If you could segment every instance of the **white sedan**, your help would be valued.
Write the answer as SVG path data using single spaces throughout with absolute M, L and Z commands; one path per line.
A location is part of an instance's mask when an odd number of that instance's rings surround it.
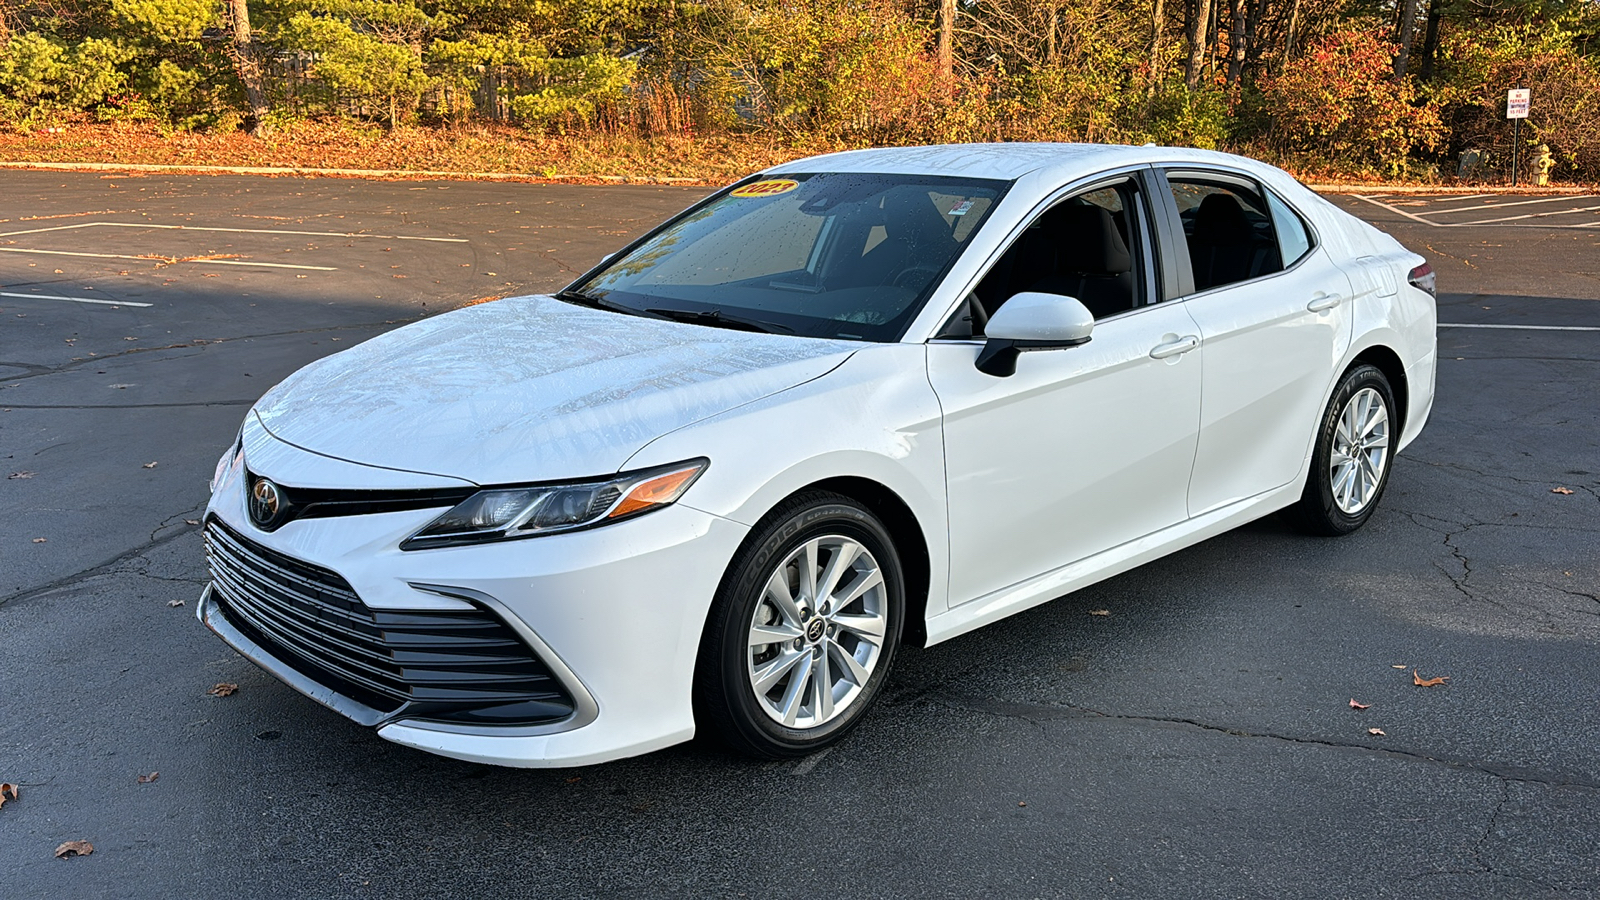
M 1281 509 L 1314 534 L 1348 534 L 1373 514 L 1397 453 L 1422 430 L 1435 396 L 1435 279 L 1426 261 L 1268 165 L 1235 156 L 1194 150 L 1080 145 L 969 145 L 850 152 L 789 162 L 718 192 L 640 238 L 556 295 L 509 299 L 426 319 L 305 367 L 259 400 L 217 468 L 205 528 L 212 576 L 198 614 L 227 643 L 293 688 L 402 744 L 461 759 L 517 766 L 575 766 L 639 754 L 710 732 L 749 754 L 791 758 L 833 744 L 859 722 L 885 685 L 898 645 L 939 643 Z

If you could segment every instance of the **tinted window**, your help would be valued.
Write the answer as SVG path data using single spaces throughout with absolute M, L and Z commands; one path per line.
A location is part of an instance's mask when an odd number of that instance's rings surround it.
M 1192 267 L 1195 290 L 1202 291 L 1278 272 L 1284 268 L 1270 213 L 1259 193 L 1230 184 L 1174 176 L 1170 182 L 1183 225 Z
M 1269 192 L 1267 199 L 1278 241 L 1281 258 L 1285 267 L 1292 265 L 1309 252 L 1312 243 L 1309 232 L 1300 216 L 1275 195 Z
M 715 197 L 653 235 L 575 288 L 607 304 L 650 314 L 711 312 L 762 324 L 784 333 L 881 341 L 895 340 L 1010 184 L 1004 181 L 886 174 L 826 173 L 789 175 L 749 183 Z
M 1020 292 L 1035 291 L 1074 297 L 1084 303 L 1098 320 L 1145 304 L 1146 294 L 1140 232 L 1142 221 L 1136 184 L 1131 180 L 1073 196 L 1040 214 L 1006 251 L 984 277 L 968 300 L 972 334 L 981 335 L 983 323 L 1009 298 Z M 949 336 L 964 336 L 965 328 L 945 331 Z

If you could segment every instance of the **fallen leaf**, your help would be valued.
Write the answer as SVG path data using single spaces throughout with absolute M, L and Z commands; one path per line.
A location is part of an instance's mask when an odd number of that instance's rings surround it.
M 1109 616 L 1110 614 L 1109 610 L 1100 609 L 1102 610 L 1090 610 L 1088 615 L 1097 616 Z
M 169 601 L 167 605 L 170 607 L 180 607 L 184 605 L 185 601 L 182 599 L 175 599 Z
M 196 519 L 185 519 L 185 522 L 187 525 L 196 526 L 200 524 L 200 521 Z
M 1428 687 L 1442 685 L 1448 680 L 1448 676 L 1443 676 L 1425 679 L 1418 674 L 1416 669 L 1413 669 L 1414 684 L 1417 686 Z
M 1367 730 L 1369 735 L 1380 736 L 1386 736 L 1386 733 L 1382 729 L 1376 728 L 1370 728 Z
M 86 840 L 76 840 L 65 842 L 58 846 L 53 854 L 57 858 L 66 858 L 77 855 L 86 856 L 94 852 L 93 844 Z
M 1018 806 L 1021 807 L 1026 807 L 1027 803 L 1024 801 L 1019 801 Z
M 137 781 L 140 784 L 147 784 L 155 782 L 159 777 L 159 772 L 154 771 L 146 775 L 142 774 L 138 776 Z
M 135 341 L 139 338 L 131 336 L 127 336 L 122 339 L 128 341 Z
M 1354 709 L 1363 710 L 1370 708 L 1370 704 L 1364 704 L 1360 703 L 1353 698 L 1349 702 L 1349 706 Z
M 35 473 L 30 471 L 20 471 L 9 474 L 8 479 L 22 480 L 23 479 L 30 479 L 34 477 Z
M 14 800 L 18 798 L 18 785 L 10 783 L 0 783 L 0 807 L 2 807 L 6 801 L 8 793 L 10 799 Z
M 581 776 L 575 776 L 566 779 L 564 783 L 570 784 L 574 784 L 579 782 L 582 780 Z
M 1564 487 L 1558 487 L 1551 489 L 1551 493 L 1566 495 L 1570 495 L 1574 493 L 1571 489 Z
M 238 685 L 234 683 L 222 682 L 216 685 L 206 693 L 219 697 L 227 697 L 238 691 Z
M 1409 666 L 1405 664 L 1399 664 L 1397 665 L 1392 665 L 1391 668 L 1398 669 L 1403 669 Z
M 143 468 L 150 469 L 154 468 L 158 465 L 158 461 L 152 461 L 142 466 Z
M 32 539 L 32 543 L 38 544 L 47 542 L 47 538 L 39 537 Z

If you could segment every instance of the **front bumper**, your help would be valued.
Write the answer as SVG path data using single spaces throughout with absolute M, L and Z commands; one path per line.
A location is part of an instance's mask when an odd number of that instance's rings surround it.
M 237 464 L 219 481 L 208 513 L 261 547 L 336 572 L 375 612 L 438 609 L 468 601 L 497 615 L 545 662 L 575 700 L 574 714 L 554 723 L 509 726 L 445 723 L 384 713 L 310 677 L 230 624 L 211 586 L 201 596 L 198 618 L 240 653 L 298 691 L 398 743 L 463 760 L 521 767 L 583 766 L 647 752 L 693 737 L 692 680 L 702 628 L 720 577 L 748 528 L 681 504 L 606 528 L 501 543 L 401 552 L 397 545 L 440 512 L 428 510 L 294 521 L 269 534 L 253 529 L 245 512 L 242 467 Z M 270 472 L 269 476 L 295 483 L 290 472 Z

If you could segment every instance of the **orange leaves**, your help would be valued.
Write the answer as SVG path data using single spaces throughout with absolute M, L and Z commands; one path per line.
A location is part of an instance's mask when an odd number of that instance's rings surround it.
M 2 807 L 8 798 L 15 801 L 18 797 L 18 785 L 10 783 L 0 783 L 0 807 Z
M 1574 493 L 1572 490 L 1563 486 L 1559 486 L 1551 489 L 1551 493 L 1565 495 L 1570 495 Z
M 1370 708 L 1370 704 L 1366 704 L 1360 703 L 1352 697 L 1349 701 L 1349 706 L 1354 709 L 1359 710 L 1364 710 Z
M 238 691 L 238 686 L 236 683 L 222 682 L 217 684 L 206 693 L 218 697 L 225 697 L 230 696 Z
M 1416 669 L 1413 669 L 1413 682 L 1416 686 L 1423 687 L 1429 687 L 1443 685 L 1448 681 L 1448 676 L 1442 676 L 1424 679 L 1418 673 Z
M 93 844 L 86 840 L 73 840 L 64 842 L 58 846 L 54 852 L 55 858 L 68 858 L 74 856 L 86 856 L 92 854 L 94 850 Z
M 1374 727 L 1367 729 L 1367 734 L 1374 736 L 1386 736 L 1386 732 L 1379 728 Z
M 1100 609 L 1098 610 L 1090 610 L 1088 615 L 1102 617 L 1110 616 L 1110 610 Z

